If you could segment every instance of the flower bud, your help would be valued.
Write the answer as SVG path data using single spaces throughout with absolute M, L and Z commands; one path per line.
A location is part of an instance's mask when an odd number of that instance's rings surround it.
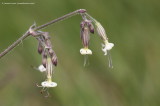
M 50 48 L 49 50 L 49 54 L 51 57 L 55 54 L 53 50 L 53 49 Z
M 50 37 L 49 32 L 43 32 L 44 39 L 46 40 L 50 39 Z
M 87 11 L 84 9 L 79 9 L 78 12 L 81 13 L 85 13 Z
M 80 23 L 80 27 L 83 28 L 84 28 L 85 24 L 85 21 L 83 21 Z
M 50 40 L 48 38 L 45 42 L 45 43 L 47 47 L 45 48 L 52 48 L 52 45 Z
M 51 60 L 53 65 L 57 66 L 58 60 L 56 55 L 54 55 Z
M 89 34 L 90 34 L 89 30 L 87 26 L 83 27 L 85 28 L 81 28 L 81 32 L 80 32 L 82 43 L 85 48 L 88 48 L 90 38 Z
M 92 22 L 88 23 L 88 26 L 91 33 L 94 34 L 94 27 L 92 23 L 90 23 Z
M 42 58 L 47 58 L 47 52 L 45 51 L 43 51 L 42 56 Z
M 38 46 L 38 53 L 41 54 L 42 54 L 43 50 L 43 47 L 39 41 Z
M 42 64 L 46 69 L 47 59 L 47 58 L 42 58 Z

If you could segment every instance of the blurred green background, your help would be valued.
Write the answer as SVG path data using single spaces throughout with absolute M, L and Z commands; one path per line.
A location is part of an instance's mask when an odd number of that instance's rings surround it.
M 86 9 L 90 15 L 97 19 L 105 28 L 109 38 L 110 42 L 114 42 L 115 46 L 111 51 L 114 68 L 109 70 L 108 66 L 107 57 L 104 56 L 101 50 L 101 39 L 96 35 L 91 35 L 90 48 L 93 52 L 93 55 L 89 57 L 90 65 L 83 67 L 83 56 L 80 55 L 79 51 L 82 46 L 80 38 L 80 28 L 81 16 L 78 15 L 50 26 L 43 30 L 51 33 L 52 39 L 52 43 L 59 59 L 58 66 L 54 75 L 53 76 L 53 81 L 58 82 L 58 87 L 49 89 L 51 97 L 47 98 L 40 94 L 41 88 L 37 88 L 35 84 L 40 83 L 45 80 L 45 73 L 41 73 L 31 68 L 31 66 L 38 66 L 41 62 L 41 57 L 37 52 L 37 43 L 36 39 L 29 37 L 25 40 L 11 52 L 1 59 L 0 60 L 0 106 L 160 106 L 160 61 L 160 2 L 159 0 L 78 0 L 32 0 L 22 0 L 19 2 L 34 2 L 34 5 L 4 5 L 0 4 L 0 51 L 2 51 L 23 34 L 35 21 L 38 26 L 80 8 Z M 18 2 L 18 0 L 2 0 L 1 2 Z

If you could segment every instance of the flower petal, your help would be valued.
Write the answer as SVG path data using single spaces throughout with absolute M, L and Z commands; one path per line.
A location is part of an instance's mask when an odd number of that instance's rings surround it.
M 114 46 L 114 44 L 112 43 L 108 43 L 108 40 L 105 44 L 104 46 L 102 43 L 102 48 L 103 46 L 102 50 L 105 54 L 103 55 L 107 55 L 107 51 L 111 50 Z
M 40 84 L 44 87 L 56 87 L 57 85 L 57 83 L 55 82 L 45 81 Z
M 38 68 L 39 71 L 42 72 L 46 71 L 46 68 L 42 65 L 41 64 Z
M 83 55 L 92 55 L 92 51 L 90 49 L 86 48 L 82 48 L 81 50 L 80 48 L 80 53 Z

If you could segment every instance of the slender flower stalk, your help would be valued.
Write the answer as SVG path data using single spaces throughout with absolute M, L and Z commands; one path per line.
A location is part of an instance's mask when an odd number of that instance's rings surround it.
M 50 25 L 63 20 L 70 17 L 75 15 L 78 14 L 84 13 L 87 11 L 84 9 L 79 9 L 75 11 L 67 14 L 63 16 L 53 20 L 47 23 L 37 27 L 36 28 L 35 26 L 33 31 L 39 30 L 45 28 Z M 24 34 L 19 38 L 17 39 L 19 40 L 17 40 L 7 48 L 3 51 L 0 53 L 0 59 L 8 53 L 13 49 L 26 38 L 30 36 L 32 34 L 29 34 L 33 32 L 31 32 L 28 30 L 27 30 L 25 34 Z M 30 27 L 30 28 L 34 26 L 34 24 Z

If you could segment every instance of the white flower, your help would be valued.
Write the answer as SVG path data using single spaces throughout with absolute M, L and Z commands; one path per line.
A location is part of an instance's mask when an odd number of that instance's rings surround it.
M 42 65 L 41 64 L 38 68 L 39 71 L 42 72 L 46 71 L 46 68 Z
M 111 50 L 112 48 L 113 46 L 114 48 L 114 44 L 112 43 L 107 42 L 109 41 L 105 41 L 105 46 L 103 43 L 102 47 L 103 46 L 102 50 L 105 54 L 103 55 L 107 55 L 107 51 Z
M 52 87 L 56 87 L 57 85 L 57 83 L 55 82 L 49 81 L 45 81 L 41 83 L 42 87 L 48 87 L 46 88 Z
M 86 48 L 82 48 L 81 50 L 80 48 L 80 53 L 83 55 L 92 55 L 92 51 L 90 49 Z

